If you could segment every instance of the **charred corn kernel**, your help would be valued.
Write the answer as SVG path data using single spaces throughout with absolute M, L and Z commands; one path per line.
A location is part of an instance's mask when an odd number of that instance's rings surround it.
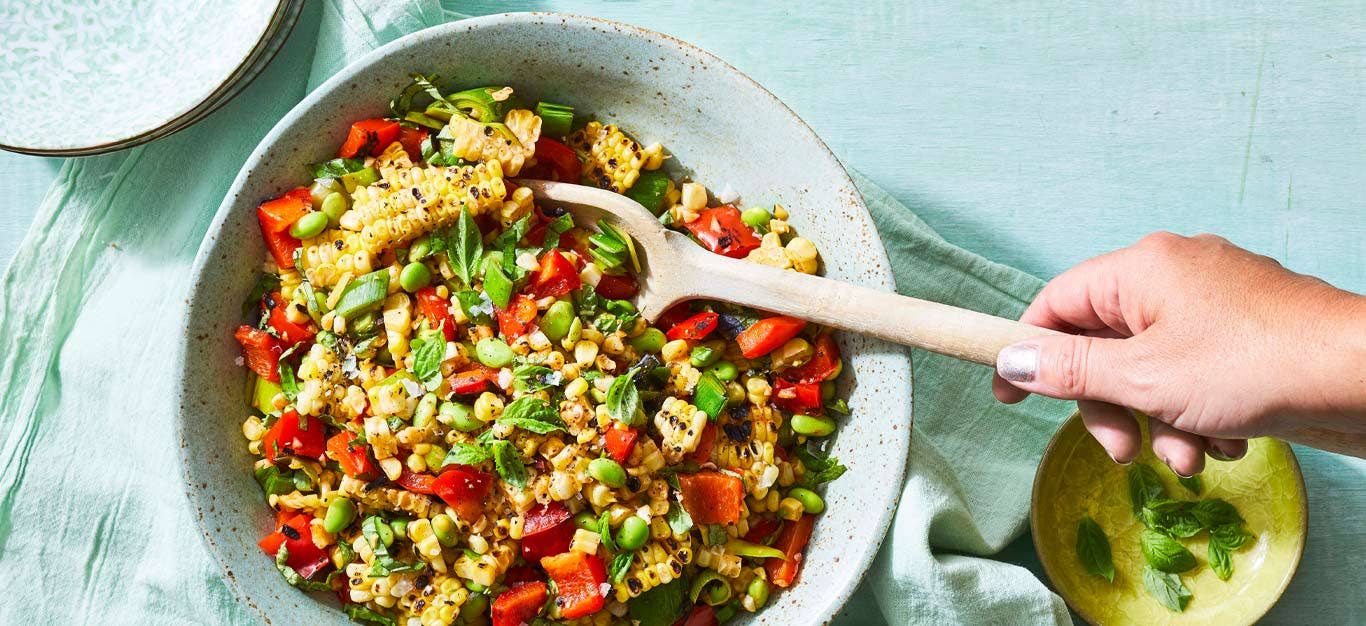
M 625 350 L 625 345 L 623 339 L 626 334 L 620 331 L 616 331 L 605 337 L 602 345 L 602 349 L 606 354 L 614 356 L 619 356 L 623 354 Z
M 528 110 L 509 111 L 507 120 L 515 122 L 522 136 L 513 131 L 513 123 L 483 123 L 467 117 L 459 116 L 452 118 L 445 131 L 452 136 L 452 151 L 454 155 L 469 161 L 498 162 L 509 176 L 516 176 L 524 164 L 533 154 L 535 142 L 540 132 L 541 120 Z
M 781 204 L 775 203 L 773 209 L 773 213 L 776 218 L 785 220 L 789 218 L 789 214 L 787 210 Z
M 792 265 L 792 259 L 784 248 L 780 237 L 777 233 L 769 232 L 762 237 L 760 246 L 752 251 L 746 256 L 746 260 L 781 269 L 790 269 Z
M 424 473 L 427 469 L 427 464 L 424 455 L 418 454 L 414 452 L 407 457 L 405 464 L 408 470 L 413 473 Z
M 804 511 L 804 505 L 799 501 L 790 497 L 780 499 L 778 506 L 778 514 L 780 518 L 790 521 L 795 521 L 799 519 Z
M 660 410 L 654 418 L 654 424 L 661 434 L 661 448 L 666 462 L 672 464 L 680 463 L 686 455 L 696 449 L 708 420 L 707 414 L 683 400 L 670 396 L 663 403 Z
M 595 343 L 586 339 L 582 339 L 574 347 L 574 356 L 576 364 L 583 368 L 592 365 L 598 354 L 599 346 Z
M 380 459 L 379 462 L 381 469 L 390 480 L 397 480 L 402 473 L 403 465 L 397 458 L 392 458 Z
M 242 431 L 244 436 L 251 442 L 259 442 L 267 430 L 260 419 L 256 416 L 252 416 L 243 422 Z
M 644 148 L 643 152 L 644 162 L 642 167 L 646 170 L 656 170 L 661 167 L 665 158 L 664 150 L 661 144 L 656 142 Z
M 639 144 L 613 125 L 605 125 L 591 120 L 581 129 L 565 138 L 569 146 L 587 157 L 583 174 L 585 178 L 598 187 L 623 194 L 635 183 L 648 157 L 644 149 Z
M 576 378 L 566 385 L 564 393 L 567 400 L 574 400 L 582 396 L 588 389 L 588 384 L 586 380 L 582 378 Z
M 591 555 L 596 553 L 601 541 L 601 537 L 600 533 L 580 528 L 575 531 L 571 545 L 569 549 Z
M 695 213 L 700 211 L 706 207 L 708 201 L 706 188 L 702 184 L 694 182 L 689 182 L 682 185 L 681 196 L 681 204 L 685 210 Z
M 367 490 L 365 482 L 348 476 L 343 476 L 336 490 L 371 509 L 378 509 L 409 514 L 416 518 L 425 518 L 433 508 L 432 500 L 427 496 L 410 492 L 405 490 L 382 486 Z
M 745 386 L 749 402 L 756 406 L 762 406 L 767 404 L 772 392 L 772 388 L 769 382 L 763 376 L 750 376 L 745 381 Z
M 687 360 L 689 358 L 690 350 L 687 340 L 677 339 L 665 343 L 661 350 L 661 356 L 665 362 L 675 362 Z
M 501 397 L 491 392 L 483 392 L 477 398 L 474 403 L 473 408 L 475 418 L 484 422 L 492 422 L 502 415 L 504 407 L 504 403 Z
M 616 497 L 611 488 L 600 483 L 594 482 L 587 489 L 587 498 L 594 507 L 603 508 L 611 505 L 616 502 Z
M 771 232 L 781 236 L 791 232 L 791 228 L 788 222 L 784 220 L 774 218 L 769 220 L 766 226 L 769 232 Z
M 424 557 L 428 559 L 440 558 L 442 551 L 442 546 L 434 531 L 431 522 L 426 519 L 418 519 L 408 523 L 406 529 L 407 536 L 412 542 L 416 550 Z
M 805 338 L 795 337 L 790 339 L 777 349 L 770 353 L 771 364 L 774 369 L 782 369 L 799 366 L 809 361 L 813 353 L 813 347 Z
M 409 353 L 409 328 L 412 322 L 411 307 L 411 301 L 407 294 L 400 292 L 395 292 L 386 297 L 383 306 L 383 318 L 388 348 L 391 354 L 396 357 L 401 357 Z
M 814 274 L 818 266 L 818 252 L 814 244 L 808 239 L 801 237 L 794 237 L 784 249 L 784 253 L 789 259 L 793 268 L 800 272 L 807 274 Z

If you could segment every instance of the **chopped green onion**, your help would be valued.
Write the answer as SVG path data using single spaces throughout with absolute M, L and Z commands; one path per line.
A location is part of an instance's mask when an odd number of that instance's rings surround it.
M 625 252 L 626 248 L 625 244 L 605 232 L 592 234 L 589 239 L 591 244 L 594 244 L 607 251 L 616 254 L 620 254 Z
M 599 222 L 598 225 L 601 230 L 623 244 L 628 252 L 632 262 L 633 270 L 638 273 L 641 269 L 638 256 L 632 239 L 630 235 L 620 230 L 605 222 Z
M 696 385 L 694 395 L 694 403 L 697 408 L 704 411 L 709 417 L 714 422 L 726 406 L 728 401 L 726 386 L 711 372 L 707 371 L 702 374 Z
M 572 107 L 565 105 L 542 101 L 537 104 L 535 110 L 536 114 L 542 118 L 542 133 L 549 136 L 562 137 L 569 134 L 573 124 L 574 116 L 574 111 Z
M 488 263 L 485 268 L 484 289 L 494 305 L 500 308 L 507 309 L 513 290 L 513 283 L 504 273 L 499 263 Z
M 657 215 L 664 211 L 667 192 L 670 180 L 662 170 L 642 171 L 636 182 L 625 194 L 629 198 L 637 202 L 653 213 Z
M 349 282 L 339 298 L 335 311 L 339 315 L 348 320 L 359 315 L 377 310 L 387 295 L 389 276 L 388 269 L 382 269 L 361 276 Z
M 348 193 L 354 192 L 357 188 L 367 186 L 376 182 L 380 179 L 378 173 L 373 167 L 365 167 L 365 168 L 345 174 L 340 177 L 341 182 Z
M 607 270 L 614 269 L 622 265 L 623 259 L 619 256 L 603 249 L 594 247 L 589 250 L 590 255 L 601 269 Z
M 724 546 L 727 553 L 734 554 L 745 557 L 758 558 L 775 558 L 787 560 L 786 554 L 781 550 L 772 547 L 737 539 L 729 539 Z

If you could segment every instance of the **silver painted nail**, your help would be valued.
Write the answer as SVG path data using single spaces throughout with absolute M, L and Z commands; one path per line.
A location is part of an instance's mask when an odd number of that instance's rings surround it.
M 1025 383 L 1033 382 L 1036 376 L 1039 364 L 1039 347 L 1034 344 L 1016 344 L 1002 349 L 997 358 L 997 370 L 1000 376 L 1007 381 Z

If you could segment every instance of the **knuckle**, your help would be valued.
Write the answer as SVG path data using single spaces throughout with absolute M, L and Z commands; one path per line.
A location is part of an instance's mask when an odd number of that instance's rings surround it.
M 1079 337 L 1074 340 L 1062 342 L 1053 355 L 1053 367 L 1051 368 L 1055 375 L 1054 384 L 1064 393 L 1070 396 L 1081 397 L 1086 396 L 1088 372 L 1088 366 L 1091 343 L 1091 338 Z

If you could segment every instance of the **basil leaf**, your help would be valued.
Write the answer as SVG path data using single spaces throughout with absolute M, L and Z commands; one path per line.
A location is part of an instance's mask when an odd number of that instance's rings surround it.
M 1208 549 L 1207 553 L 1209 566 L 1219 579 L 1226 581 L 1229 580 L 1232 574 L 1233 569 L 1230 552 L 1216 542 L 1212 541 L 1208 545 Z
M 1194 495 L 1200 495 L 1203 489 L 1203 485 L 1199 475 L 1188 477 L 1178 477 L 1178 483 L 1180 484 Z
M 280 288 L 280 280 L 277 274 L 264 273 L 259 276 L 248 297 L 244 302 L 242 308 L 242 313 L 244 317 L 250 315 L 251 312 L 259 307 L 262 299 L 267 294 L 275 291 Z
M 792 453 L 801 461 L 806 471 L 802 479 L 802 484 L 809 486 L 814 486 L 837 479 L 847 471 L 847 467 L 843 466 L 835 457 L 821 457 L 804 446 L 797 446 Z
M 521 458 L 512 443 L 502 440 L 496 440 L 491 445 L 491 451 L 495 464 L 496 470 L 504 481 L 518 488 L 525 488 L 527 481 L 527 470 Z
M 1229 524 L 1240 524 L 1245 522 L 1234 506 L 1222 499 L 1205 499 L 1195 504 L 1191 511 L 1192 515 L 1206 528 L 1212 528 Z
M 523 418 L 513 418 L 503 417 L 496 421 L 501 424 L 505 424 L 531 432 L 539 434 L 546 434 L 560 430 L 566 430 L 563 426 L 539 420 Z
M 287 564 L 289 554 L 286 546 L 282 544 L 277 553 L 275 563 L 278 570 L 287 583 L 304 591 L 332 591 L 331 582 L 342 572 L 338 571 L 331 572 L 322 580 L 308 580 Z
M 513 372 L 514 384 L 517 388 L 529 393 L 563 384 L 563 376 L 545 366 L 528 364 L 520 366 Z
M 1188 571 L 1196 566 L 1196 561 L 1194 557 L 1181 543 L 1166 535 L 1146 528 L 1140 537 L 1140 547 L 1147 563 L 1152 567 L 1163 572 L 1176 573 Z
M 561 235 L 571 229 L 574 225 L 571 213 L 565 213 L 548 223 L 545 238 L 540 251 L 544 252 L 559 247 Z
M 388 617 L 371 609 L 364 604 L 346 603 L 345 608 L 346 614 L 353 620 L 361 622 L 367 622 L 381 626 L 396 626 L 395 621 Z
M 1113 583 L 1115 572 L 1112 559 L 1110 544 L 1106 535 L 1094 519 L 1089 516 L 1083 516 L 1078 525 L 1076 548 L 1078 557 L 1088 573 L 1104 577 L 1109 582 Z
M 1191 593 L 1176 574 L 1160 572 L 1149 566 L 1145 566 L 1143 573 L 1143 578 L 1145 589 L 1164 606 L 1174 612 L 1183 612 L 1192 597 Z
M 641 407 L 639 392 L 633 380 L 637 371 L 636 367 L 632 368 L 625 374 L 617 377 L 612 383 L 607 391 L 606 402 L 607 411 L 612 418 L 628 426 L 639 426 L 645 422 L 645 417 Z
M 1148 528 L 1176 538 L 1190 538 L 1205 528 L 1191 513 L 1194 503 L 1187 501 L 1174 501 L 1161 498 L 1148 500 L 1141 512 L 1140 519 Z
M 693 528 L 694 522 L 686 509 L 677 502 L 670 501 L 666 516 L 666 520 L 671 530 L 676 536 L 680 536 L 686 533 Z
M 365 168 L 364 159 L 358 159 L 338 158 L 322 162 L 315 163 L 310 166 L 310 170 L 314 178 L 339 178 L 347 174 L 359 171 Z
M 519 427 L 524 423 L 532 423 L 544 425 L 527 429 L 541 434 L 566 427 L 560 417 L 558 411 L 548 402 L 534 396 L 523 396 L 513 402 L 505 408 L 502 415 L 497 421 L 503 423 L 511 423 Z M 544 431 L 533 429 L 547 426 L 554 427 Z
M 628 611 L 631 619 L 638 622 L 639 626 L 670 626 L 682 615 L 685 595 L 684 582 L 683 578 L 676 578 L 670 583 L 653 587 L 628 603 Z
M 292 476 L 288 474 L 282 474 L 278 467 L 271 465 L 255 470 L 254 475 L 266 495 L 282 495 L 293 491 L 295 487 Z
M 613 583 L 620 583 L 625 577 L 634 559 L 634 552 L 617 554 L 612 561 L 609 568 L 609 580 Z
M 1132 510 L 1136 518 L 1142 519 L 1142 509 L 1148 500 L 1158 498 L 1165 497 L 1166 493 L 1155 471 L 1146 464 L 1136 463 L 1128 469 L 1128 481 Z
M 476 443 L 485 446 L 489 446 L 496 440 L 492 429 L 483 430 L 479 435 L 476 436 Z
M 602 308 L 603 300 L 591 285 L 586 285 L 577 291 L 574 298 L 580 318 L 592 318 Z
M 525 236 L 528 231 L 531 218 L 531 214 L 528 214 L 510 226 L 497 236 L 491 243 L 491 249 L 503 250 L 509 246 L 515 247 Z M 508 261 L 505 257 L 504 262 Z
M 421 334 L 413 341 L 413 373 L 417 379 L 425 383 L 440 378 L 440 366 L 446 351 L 446 343 L 444 334 L 439 331 L 429 331 Z
M 476 323 L 486 325 L 491 324 L 494 308 L 491 300 L 486 293 L 471 289 L 457 292 L 453 295 L 466 316 Z
M 463 443 L 455 443 L 445 457 L 441 466 L 454 465 L 464 465 L 477 466 L 489 460 L 491 455 L 488 449 L 479 445 Z
M 1253 536 L 1239 524 L 1224 524 L 1210 529 L 1210 544 L 1217 544 L 1226 550 L 1231 551 L 1241 548 Z
M 300 388 L 295 376 L 293 368 L 285 361 L 282 358 L 278 363 L 277 367 L 279 375 L 281 389 L 288 400 L 292 403 L 296 401 Z
M 477 265 L 483 254 L 482 235 L 478 227 L 474 222 L 468 206 L 462 208 L 460 217 L 446 243 L 446 250 L 448 257 L 448 261 L 452 268 L 462 279 L 467 286 L 472 286 L 476 271 Z
M 609 552 L 616 552 L 616 547 L 611 534 L 610 520 L 610 516 L 609 512 L 604 511 L 601 515 L 598 521 L 598 528 L 602 545 L 606 547 Z

